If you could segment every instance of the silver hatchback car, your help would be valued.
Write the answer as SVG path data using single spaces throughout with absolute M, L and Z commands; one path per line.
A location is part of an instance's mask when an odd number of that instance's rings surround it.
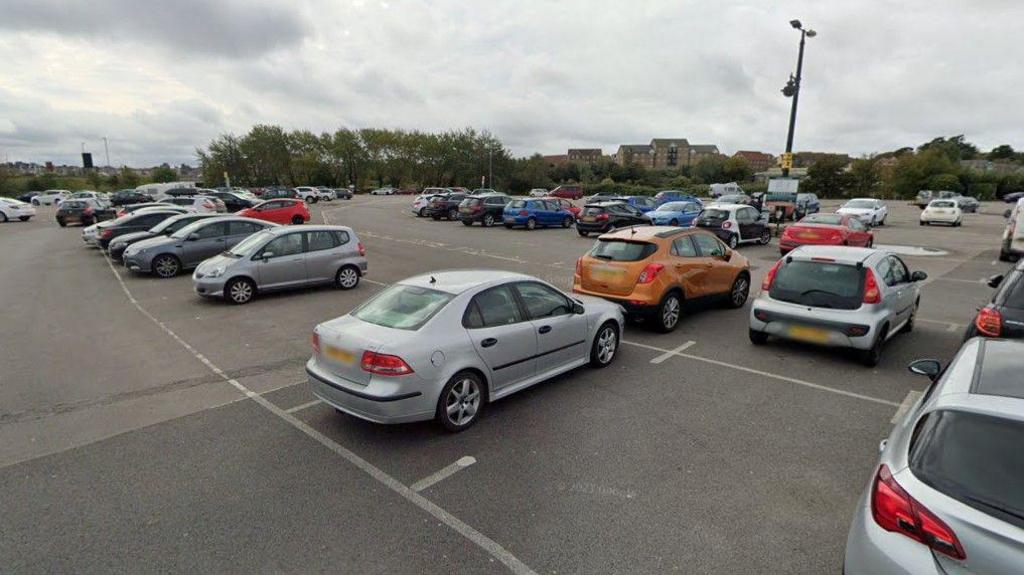
M 204 297 L 223 297 L 234 304 L 246 304 L 259 292 L 320 284 L 333 283 L 342 289 L 351 289 L 357 286 L 361 277 L 368 269 L 364 246 L 351 228 L 344 226 L 286 226 L 270 228 L 254 234 L 243 240 L 232 248 L 201 263 L 192 275 L 195 292 Z
M 923 271 L 912 272 L 898 256 L 881 250 L 840 246 L 803 246 L 791 251 L 770 269 L 763 280 L 761 294 L 752 304 L 749 322 L 749 339 L 756 345 L 764 344 L 772 336 L 821 345 L 851 348 L 859 351 L 863 363 L 873 367 L 879 363 L 884 343 L 898 333 L 911 331 L 920 301 L 919 282 L 928 277 Z
M 624 323 L 623 309 L 616 304 L 585 295 L 575 299 L 546 283 L 524 274 L 489 270 L 442 271 L 413 277 L 392 285 L 346 315 L 318 325 L 313 332 L 313 356 L 305 366 L 314 395 L 340 411 L 377 423 L 395 423 L 435 419 L 449 431 L 462 431 L 476 422 L 487 403 L 588 363 L 596 368 L 610 365 L 616 354 Z
M 874 474 L 856 508 L 846 545 L 844 574 L 1016 574 L 1024 572 L 1024 371 L 1020 368 L 1024 344 L 1018 341 L 975 338 L 967 341 L 944 372 L 937 360 L 920 360 L 909 365 L 912 372 L 927 376 L 934 382 L 880 445 L 880 458 Z
M 196 221 L 167 236 L 159 236 L 137 242 L 127 247 L 122 255 L 125 267 L 134 272 L 152 273 L 161 278 L 175 277 L 182 269 L 192 269 L 205 260 L 234 246 L 252 234 L 265 229 L 278 226 L 274 223 L 249 218 L 234 216 L 222 216 Z

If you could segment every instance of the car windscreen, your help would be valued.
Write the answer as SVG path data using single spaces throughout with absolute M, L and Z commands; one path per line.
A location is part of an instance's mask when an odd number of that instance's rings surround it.
M 228 252 L 233 255 L 238 256 L 246 256 L 252 254 L 264 244 L 273 238 L 274 234 L 268 230 L 263 230 L 248 236 L 231 248 Z
M 594 216 L 602 214 L 606 211 L 603 207 L 597 206 L 586 206 L 582 209 L 581 216 Z
M 353 316 L 365 322 L 390 328 L 414 331 L 419 329 L 446 305 L 455 295 L 446 292 L 415 286 L 397 284 L 389 287 L 351 312 Z
M 150 232 L 159 234 L 164 233 L 172 233 L 198 220 L 196 219 L 198 218 L 186 216 L 182 217 L 178 216 L 168 218 L 158 223 L 149 230 Z
M 1024 422 L 983 414 L 952 410 L 941 410 L 929 415 L 918 430 L 909 455 L 910 469 L 916 477 L 933 488 L 978 510 L 1024 528 L 1024 490 L 1020 488 L 1024 473 Z
M 1006 286 L 1000 295 L 1000 304 L 1006 307 L 1016 309 L 1024 309 L 1024 273 L 1013 271 L 1003 280 Z
M 842 208 L 867 209 L 873 209 L 875 206 L 874 202 L 869 200 L 851 200 L 843 205 Z
M 687 204 L 684 202 L 671 202 L 660 205 L 655 211 L 660 212 L 682 212 Z
M 700 217 L 703 222 L 720 223 L 728 219 L 730 212 L 727 210 L 709 208 L 704 210 Z
M 837 214 L 825 214 L 819 213 L 817 214 L 812 214 L 804 217 L 800 222 L 807 223 L 812 223 L 832 225 L 842 225 L 843 217 Z
M 651 243 L 613 239 L 611 240 L 601 240 L 597 241 L 591 250 L 590 255 L 593 257 L 609 261 L 629 262 L 638 261 L 645 259 L 657 251 L 657 246 Z
M 80 201 L 75 201 L 67 200 L 61 203 L 61 209 L 82 209 L 88 207 L 89 205 L 88 203 Z
M 483 204 L 483 199 L 479 198 L 468 197 L 461 202 L 459 206 L 471 207 Z
M 863 274 L 862 269 L 851 265 L 817 261 L 790 261 L 779 268 L 769 290 L 769 294 L 772 299 L 814 307 L 833 309 L 853 310 L 861 307 Z
M 507 204 L 507 208 L 519 209 L 527 207 L 527 202 L 524 200 L 513 200 Z

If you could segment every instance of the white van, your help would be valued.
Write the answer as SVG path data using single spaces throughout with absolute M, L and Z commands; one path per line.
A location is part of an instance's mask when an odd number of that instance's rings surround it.
M 136 191 L 147 195 L 155 200 L 163 195 L 168 190 L 180 188 L 197 188 L 196 183 L 191 181 L 180 181 L 178 182 L 155 183 L 139 185 L 135 189 Z
M 1009 211 L 1008 219 L 1002 240 L 999 259 L 1002 261 L 1017 261 L 1024 253 L 1024 198 L 1020 198 L 1017 202 Z
M 709 189 L 710 197 L 717 198 L 723 195 L 746 194 L 736 182 L 729 182 L 731 183 L 717 184 L 710 184 Z

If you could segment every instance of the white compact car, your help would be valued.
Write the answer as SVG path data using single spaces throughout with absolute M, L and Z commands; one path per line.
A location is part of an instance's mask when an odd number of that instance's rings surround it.
M 0 198 L 0 223 L 5 223 L 13 219 L 17 219 L 21 221 L 27 221 L 36 214 L 35 208 L 29 204 L 13 198 Z
M 921 213 L 919 223 L 919 225 L 930 225 L 936 223 L 946 224 L 956 227 L 962 225 L 963 216 L 963 212 L 958 203 L 955 199 L 937 199 L 930 202 Z
M 884 225 L 888 214 L 888 209 L 886 204 L 881 200 L 870 198 L 856 198 L 848 201 L 839 208 L 836 213 L 852 216 L 857 218 L 866 225 L 874 227 Z
M 70 196 L 72 192 L 65 190 L 47 190 L 31 199 L 31 204 L 35 206 L 46 205 L 59 205 L 59 203 Z
M 394 188 L 385 187 L 387 188 L 379 188 L 371 191 L 369 195 L 394 195 L 396 191 Z
M 1007 221 L 1005 229 L 1002 237 L 999 260 L 1002 261 L 1017 261 L 1024 253 L 1024 225 L 1018 225 L 1024 222 L 1024 198 L 1022 198 L 1006 213 Z
M 307 203 L 316 203 L 321 199 L 320 192 L 318 189 L 308 186 L 302 186 L 294 188 L 299 197 Z
M 528 195 L 531 197 L 547 197 L 549 193 L 547 189 L 541 188 L 535 188 L 530 190 Z

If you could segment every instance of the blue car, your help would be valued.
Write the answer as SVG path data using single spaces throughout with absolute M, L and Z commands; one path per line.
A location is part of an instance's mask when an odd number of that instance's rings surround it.
M 619 196 L 617 197 L 607 199 L 606 201 L 621 201 L 629 204 L 644 213 L 650 212 L 656 208 L 657 204 L 654 198 L 646 196 Z
M 521 226 L 531 230 L 537 227 L 558 226 L 565 228 L 570 228 L 575 220 L 573 214 L 562 206 L 557 200 L 531 199 L 514 199 L 505 206 L 503 213 L 503 221 L 506 228 Z
M 655 204 L 659 206 L 666 203 L 671 202 L 694 201 L 699 201 L 697 198 L 685 192 L 677 190 L 664 190 L 659 192 L 654 196 Z
M 661 205 L 656 209 L 647 213 L 653 225 L 662 225 L 686 227 L 690 227 L 694 221 L 703 209 L 702 203 L 698 200 L 687 200 L 683 201 L 678 201 L 668 202 Z
M 812 193 L 798 193 L 796 201 L 796 213 L 797 219 L 810 214 L 818 213 L 820 210 L 820 201 L 816 195 Z

